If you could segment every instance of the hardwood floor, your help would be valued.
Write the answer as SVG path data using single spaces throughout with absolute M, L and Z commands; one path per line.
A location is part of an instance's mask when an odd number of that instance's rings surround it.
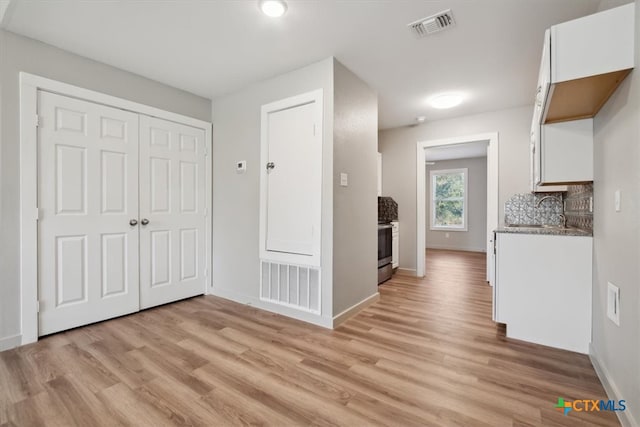
M 35 344 L 0 353 L 0 425 L 42 425 L 69 426 L 129 425 L 144 426 L 187 425 L 217 426 L 242 425 L 446 426 L 619 425 L 613 412 L 572 412 L 565 416 L 553 407 L 558 399 L 600 399 L 606 397 L 587 356 L 505 339 L 503 333 L 491 320 L 491 290 L 484 281 L 484 254 L 430 250 L 427 259 L 428 276 L 423 280 L 399 275 L 379 287 L 382 299 L 335 330 L 331 331 L 210 296 L 196 298 L 44 338 Z

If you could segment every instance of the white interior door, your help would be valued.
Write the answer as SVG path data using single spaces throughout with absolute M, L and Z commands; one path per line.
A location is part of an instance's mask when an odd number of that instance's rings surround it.
M 39 336 L 133 312 L 139 309 L 138 225 L 130 225 L 130 221 L 138 219 L 138 115 L 129 112 L 41 91 L 38 94 L 38 113 L 41 119 L 38 130 L 39 156 L 39 255 Z
M 267 137 L 268 141 L 267 180 L 266 219 L 266 250 L 270 251 L 312 256 L 318 252 L 320 236 L 319 223 L 320 214 L 321 160 L 319 150 L 322 141 L 316 134 L 316 116 L 318 107 L 314 101 L 269 113 L 267 117 L 268 123 Z
M 205 293 L 205 217 L 206 213 L 205 176 L 205 134 L 203 130 L 148 116 L 140 116 L 140 304 L 142 309 Z

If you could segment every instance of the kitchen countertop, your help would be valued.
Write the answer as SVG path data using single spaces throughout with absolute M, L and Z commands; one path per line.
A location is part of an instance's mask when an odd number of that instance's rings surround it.
M 591 231 L 570 227 L 566 228 L 558 227 L 540 227 L 532 226 L 534 227 L 522 226 L 504 226 L 506 227 L 501 227 L 495 230 L 496 233 L 528 234 L 564 236 L 580 236 L 591 237 L 594 235 Z

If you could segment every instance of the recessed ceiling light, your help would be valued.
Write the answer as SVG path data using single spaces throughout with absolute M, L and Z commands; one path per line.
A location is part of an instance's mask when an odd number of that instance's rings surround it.
M 287 9 L 287 5 L 285 1 L 281 0 L 261 0 L 260 3 L 260 8 L 264 14 L 270 17 L 280 17 L 286 13 Z
M 418 123 L 422 123 L 425 122 L 426 118 L 425 116 L 418 116 L 417 115 L 416 120 Z
M 462 94 L 458 93 L 446 93 L 431 97 L 428 102 L 433 108 L 442 109 L 446 109 L 454 107 L 460 104 L 463 100 Z

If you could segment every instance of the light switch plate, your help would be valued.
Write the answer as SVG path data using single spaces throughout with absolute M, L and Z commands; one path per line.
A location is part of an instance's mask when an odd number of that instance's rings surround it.
M 618 326 L 620 325 L 620 295 L 619 288 L 608 281 L 607 286 L 607 314 L 608 318 L 612 321 Z
M 621 211 L 621 194 L 620 190 L 616 190 L 614 194 L 614 205 L 616 213 Z
M 340 185 L 344 187 L 347 187 L 348 185 L 348 174 L 346 173 L 340 173 Z

